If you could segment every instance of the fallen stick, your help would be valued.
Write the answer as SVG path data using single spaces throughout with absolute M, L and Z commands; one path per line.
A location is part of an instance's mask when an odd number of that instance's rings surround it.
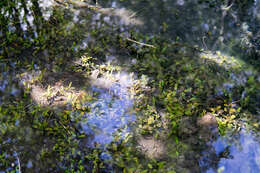
M 18 173 L 22 173 L 21 169 L 20 160 L 18 156 L 18 154 L 15 150 L 16 157 L 18 164 Z
M 133 42 L 140 45 L 149 47 L 156 48 L 155 46 L 148 44 L 136 41 L 129 38 L 126 38 L 128 41 Z

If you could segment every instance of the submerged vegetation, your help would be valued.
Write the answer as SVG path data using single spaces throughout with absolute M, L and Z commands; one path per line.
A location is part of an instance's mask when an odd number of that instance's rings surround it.
M 157 172 L 205 172 L 209 170 L 216 172 L 225 172 L 225 166 L 220 166 L 221 158 L 232 159 L 231 148 L 234 143 L 239 145 L 239 134 L 247 130 L 255 139 L 259 147 L 260 90 L 259 59 L 259 16 L 253 14 L 245 15 L 247 9 L 255 8 L 260 2 L 247 0 L 239 1 L 174 1 L 181 8 L 173 8 L 167 0 L 161 3 L 154 1 L 104 1 L 93 4 L 89 1 L 52 0 L 48 1 L 34 0 L 1 0 L 0 5 L 0 120 L 0 172 Z M 211 16 L 221 16 L 219 21 L 207 20 L 219 29 L 214 29 L 202 23 L 203 13 L 210 9 L 216 10 Z M 252 163 L 245 172 L 259 172 L 260 168 L 258 147 L 251 159 Z M 191 13 L 201 14 L 191 23 L 183 22 L 190 15 L 182 16 L 181 9 L 192 7 Z M 220 138 L 225 138 L 230 144 L 218 153 L 213 145 Z M 241 29 L 226 33 L 226 28 L 230 27 L 226 21 L 235 18 L 239 21 L 230 24 L 241 24 Z M 206 30 L 201 34 L 197 28 L 196 20 Z M 153 19 L 147 14 L 152 9 L 156 15 Z M 202 41 L 195 45 L 197 35 L 202 36 Z M 188 36 L 187 27 L 192 28 L 192 34 Z M 231 9 L 229 16 L 223 11 Z M 246 21 L 252 15 L 254 21 Z M 122 8 L 126 3 L 130 9 Z M 173 15 L 168 18 L 164 14 Z M 104 8 L 110 5 L 114 8 Z M 173 19 L 176 23 L 170 24 Z M 233 37 L 239 34 L 240 38 Z M 139 7 L 138 11 L 133 7 Z

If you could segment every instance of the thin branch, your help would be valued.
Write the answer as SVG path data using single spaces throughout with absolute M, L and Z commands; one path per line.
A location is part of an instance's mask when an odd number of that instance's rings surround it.
M 239 100 L 235 101 L 234 101 L 229 104 L 233 104 L 241 101 Z
M 222 12 L 221 23 L 220 35 L 222 36 L 224 33 L 224 24 L 225 16 L 226 16 L 228 11 L 230 10 L 233 5 L 233 0 L 231 1 L 231 5 L 227 6 L 228 4 L 225 6 L 221 7 Z
M 206 36 L 203 36 L 202 38 L 202 42 L 205 48 L 208 50 L 206 43 L 205 45 L 205 40 Z
M 221 10 L 229 11 L 228 10 L 233 6 L 233 0 L 231 4 L 232 5 L 222 7 Z
M 71 133 L 65 126 L 61 121 L 57 120 L 58 123 L 63 127 L 65 131 L 71 135 L 73 135 Z
M 126 38 L 128 41 L 133 42 L 140 45 L 149 47 L 156 48 L 155 46 L 148 44 L 136 41 L 129 38 Z
M 132 13 L 129 17 L 130 18 L 134 18 L 136 16 L 137 12 Z
M 142 12 L 145 8 L 141 8 L 141 9 L 137 11 L 132 13 L 129 17 L 130 18 L 138 17 L 137 16 L 137 14 Z
M 18 154 L 15 150 L 16 156 L 16 157 L 18 164 L 19 173 L 22 173 L 21 169 L 20 160 L 18 156 Z

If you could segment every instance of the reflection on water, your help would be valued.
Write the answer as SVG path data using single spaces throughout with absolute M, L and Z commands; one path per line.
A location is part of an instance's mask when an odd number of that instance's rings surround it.
M 214 148 L 215 147 L 217 155 L 218 154 L 223 153 L 223 155 L 226 154 L 230 155 L 229 156 L 225 158 L 226 157 L 221 158 L 218 165 L 219 170 L 223 171 L 223 173 L 256 173 L 260 172 L 260 146 L 259 142 L 260 142 L 259 136 L 255 137 L 248 133 L 242 130 L 237 138 L 240 140 L 236 141 L 232 141 L 230 142 L 224 137 L 219 139 L 213 143 Z M 209 173 L 214 172 L 211 170 L 206 171 Z M 227 152 L 225 153 L 225 151 L 228 147 L 228 153 Z
M 9 62 L 12 68 L 11 68 L 8 70 L 6 70 L 6 68 L 5 64 L 1 64 L 1 61 L 0 63 L 0 106 L 2 103 L 2 101 L 11 97 L 19 97 L 22 92 L 21 88 L 20 90 L 21 85 L 15 76 L 16 75 L 15 66 L 16 64 L 12 62 Z
M 237 66 L 241 66 L 245 63 L 237 59 L 245 51 L 247 54 L 251 48 L 259 50 L 259 45 L 257 39 L 259 34 L 260 20 L 259 16 L 260 12 L 260 0 L 255 0 L 252 6 L 248 11 L 242 9 L 235 11 L 240 8 L 235 4 L 231 5 L 235 8 L 226 9 L 230 4 L 216 4 L 213 8 L 206 4 L 199 4 L 198 1 L 190 0 L 186 1 L 180 0 L 148 1 L 130 1 L 108 0 L 101 1 L 103 7 L 108 7 L 127 8 L 137 12 L 136 18 L 145 22 L 139 27 L 140 31 L 153 35 L 159 33 L 168 39 L 174 40 L 177 39 L 190 44 L 197 45 L 206 50 L 220 50 L 226 54 L 224 60 L 217 59 L 220 55 L 208 56 L 222 66 L 224 66 L 227 70 L 231 67 Z M 230 143 L 220 138 L 212 144 L 216 150 L 216 155 L 221 155 L 218 165 L 218 170 L 210 169 L 206 172 L 260 172 L 260 149 L 259 144 L 251 134 L 243 131 L 238 134 L 237 139 Z M 247 69 L 239 74 L 230 73 L 231 80 L 223 84 L 223 88 L 230 93 L 234 87 L 240 86 L 245 86 L 247 81 L 250 76 L 256 74 L 250 70 Z M 240 141 L 239 147 L 236 143 L 236 140 Z M 243 51 L 240 46 L 247 47 Z M 225 152 L 228 152 L 228 156 L 225 158 Z M 233 57 L 227 55 L 233 55 Z
M 40 8 L 41 6 L 42 13 L 45 20 L 48 20 L 52 14 L 52 7 L 54 4 L 54 0 L 40 0 L 39 3 Z
M 150 34 L 157 34 L 159 33 L 167 39 L 176 40 L 176 39 L 190 44 L 197 45 L 207 50 L 224 50 L 230 54 L 234 54 L 233 47 L 242 44 L 241 40 L 244 40 L 247 44 L 259 35 L 260 17 L 259 19 L 260 9 L 260 0 L 255 0 L 252 6 L 248 10 L 235 3 L 228 9 L 223 7 L 230 5 L 231 4 L 226 4 L 222 1 L 213 2 L 203 3 L 198 3 L 201 1 L 195 0 L 189 0 L 185 1 L 181 0 L 147 1 L 131 1 L 109 0 L 100 1 L 103 7 L 113 7 L 114 4 L 117 4 L 117 8 L 127 8 L 137 12 L 134 18 L 144 21 L 144 24 L 139 29 L 143 32 Z M 256 47 L 258 45 L 256 44 L 250 46 Z
M 96 101 L 90 105 L 91 113 L 86 113 L 87 123 L 82 122 L 81 124 L 84 131 L 88 134 L 94 133 L 94 138 L 91 144 L 98 143 L 102 145 L 107 144 L 113 141 L 113 135 L 117 130 L 121 129 L 120 133 L 122 137 L 125 135 L 128 130 L 128 124 L 136 119 L 135 118 L 134 115 L 128 112 L 131 108 L 133 104 L 133 101 L 129 93 L 128 94 L 127 85 L 119 82 L 114 84 L 107 90 L 94 87 L 92 89 L 93 91 L 99 93 L 98 97 Z
M 141 31 L 151 34 L 156 33 L 160 33 L 164 36 L 173 40 L 179 39 L 190 44 L 198 45 L 205 49 L 226 49 L 232 47 L 233 42 L 239 42 L 249 44 L 252 34 L 259 32 L 257 30 L 260 19 L 260 1 L 256 1 L 252 9 L 252 15 L 254 18 L 247 23 L 246 19 L 239 18 L 235 11 L 231 11 L 224 15 L 223 11 L 220 6 L 213 8 L 209 8 L 206 4 L 199 5 L 191 0 L 187 1 L 181 0 L 171 1 L 169 0 L 148 2 L 144 1 L 140 2 L 134 1 L 108 1 L 100 1 L 107 9 L 101 9 L 99 13 L 93 15 L 90 23 L 92 28 L 99 28 L 103 26 L 103 22 L 113 25 L 120 25 L 120 32 L 125 31 L 128 25 L 133 25 L 138 26 Z M 133 85 L 134 82 L 130 74 L 115 74 L 112 80 L 105 78 L 93 78 L 91 90 L 97 94 L 97 98 L 89 105 L 91 112 L 85 113 L 80 124 L 84 133 L 91 134 L 94 138 L 90 141 L 89 145 L 93 146 L 97 143 L 103 146 L 110 143 L 114 140 L 114 136 L 117 132 L 123 139 L 130 131 L 129 125 L 136 119 L 135 114 L 131 112 L 134 101 L 133 94 L 128 91 Z M 218 162 L 218 168 L 219 172 L 260 172 L 260 151 L 259 142 L 252 135 L 242 131 L 237 137 L 239 144 L 234 141 L 229 143 L 225 138 L 220 138 L 212 144 L 216 151 L 215 155 L 223 155 Z M 20 91 L 9 76 L 15 76 L 15 71 L 8 74 L 0 70 L 0 105 L 3 98 L 18 95 Z M 249 72 L 245 75 L 230 74 L 233 83 L 224 83 L 223 86 L 227 91 L 231 91 L 236 85 L 245 85 L 248 77 L 253 75 Z M 52 14 L 54 0 L 41 0 L 39 3 L 44 20 L 48 20 Z M 77 25 L 77 23 L 88 23 L 87 19 L 82 19 L 80 10 L 74 10 L 73 21 L 67 26 L 67 30 L 69 30 Z M 85 50 L 91 43 L 96 41 L 87 32 L 80 46 L 75 46 L 74 50 Z M 33 11 L 29 10 L 26 16 L 28 22 L 21 22 L 21 26 L 23 30 L 29 29 L 29 25 L 33 27 Z M 222 64 L 222 60 L 218 54 L 213 56 L 208 56 L 220 64 Z M 152 139 L 143 139 L 140 144 L 146 143 L 151 144 Z M 231 65 L 236 62 L 230 56 L 224 61 L 229 61 Z M 30 160 L 26 163 L 28 168 L 32 167 L 34 163 Z M 21 12 L 20 21 L 24 17 L 25 13 L 22 9 Z M 107 59 L 118 59 L 111 55 L 107 55 Z M 210 169 L 206 172 L 216 172 L 216 170 Z M 146 149 L 156 144 L 143 147 L 146 150 Z M 9 29 L 15 31 L 15 28 L 10 26 Z M 117 8 L 110 11 L 110 7 Z M 132 59 L 132 63 L 136 63 L 135 59 Z M 191 145 L 195 148 L 196 143 Z M 107 16 L 102 18 L 102 14 Z M 189 162 L 187 158 L 184 162 Z M 27 5 L 31 7 L 32 3 Z M 228 70 L 230 66 L 225 67 Z M 244 37 L 241 42 L 241 37 Z M 260 75 L 258 78 L 260 82 Z M 194 159 L 190 161 L 195 162 Z M 201 154 L 200 152 L 195 154 Z

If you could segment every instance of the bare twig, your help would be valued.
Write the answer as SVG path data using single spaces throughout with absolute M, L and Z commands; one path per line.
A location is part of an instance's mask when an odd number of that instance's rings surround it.
M 58 122 L 64 129 L 69 135 L 73 135 L 71 133 L 65 126 L 61 121 L 57 120 Z
M 222 36 L 224 33 L 224 24 L 225 16 L 226 16 L 228 11 L 230 10 L 233 5 L 233 0 L 232 0 L 230 5 L 228 6 L 227 7 L 228 3 L 226 6 L 221 7 L 222 13 L 221 20 L 221 24 L 220 35 Z
M 221 10 L 229 11 L 228 10 L 233 6 L 233 0 L 231 4 L 232 5 L 222 7 Z
M 139 10 L 130 15 L 129 18 L 133 18 L 137 16 L 137 14 L 142 12 L 144 10 L 142 9 L 146 9 L 144 8 L 143 8 Z
M 239 100 L 235 101 L 234 101 L 229 104 L 233 104 L 241 101 Z
M 132 13 L 129 17 L 130 18 L 134 18 L 136 16 L 137 12 Z
M 205 48 L 208 50 L 206 43 L 205 45 L 205 40 L 206 36 L 203 36 L 202 38 L 202 42 Z
M 84 8 L 88 8 L 94 10 L 99 10 L 100 8 L 98 5 L 97 1 L 96 0 L 96 5 L 91 5 L 85 2 L 79 1 L 80 0 L 76 1 L 68 0 L 68 2 L 66 3 L 71 4 L 77 6 L 75 7 Z M 61 5 L 66 6 L 66 5 L 67 4 L 61 0 L 54 0 L 56 3 Z
M 155 46 L 148 44 L 136 41 L 129 38 L 126 38 L 128 41 L 133 42 L 140 45 L 149 47 L 156 48 Z
M 15 150 L 16 158 L 18 163 L 18 167 L 19 173 L 22 173 L 21 170 L 20 160 L 18 156 L 18 154 Z

